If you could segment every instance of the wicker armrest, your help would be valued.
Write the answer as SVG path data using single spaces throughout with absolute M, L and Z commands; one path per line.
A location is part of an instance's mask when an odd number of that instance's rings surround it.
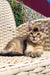
M 10 6 L 7 0 L 0 0 L 0 54 L 4 49 L 4 48 L 10 40 L 14 37 L 16 37 L 16 26 L 14 18 L 11 7 Z

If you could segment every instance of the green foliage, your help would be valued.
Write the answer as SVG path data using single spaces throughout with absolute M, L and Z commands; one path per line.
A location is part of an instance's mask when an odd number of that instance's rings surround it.
M 16 22 L 16 26 L 18 26 L 23 23 L 24 23 L 24 13 L 22 11 L 22 3 L 18 1 L 14 0 L 9 0 L 9 2 L 11 6 L 12 10 L 14 14 L 14 17 Z

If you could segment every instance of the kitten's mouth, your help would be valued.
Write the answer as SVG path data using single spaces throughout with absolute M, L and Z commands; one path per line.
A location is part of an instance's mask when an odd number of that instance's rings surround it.
M 33 43 L 37 43 L 37 41 L 35 40 L 33 40 Z
M 36 41 L 34 38 L 33 41 Z
M 34 37 L 33 40 L 35 43 L 37 41 Z
M 31 42 L 36 43 L 40 40 L 38 39 L 39 40 L 34 39 L 33 40 L 33 41 Z
M 39 39 L 33 38 L 31 39 L 30 40 L 34 43 L 38 43 Z
M 37 39 L 33 39 L 32 43 L 33 42 L 34 43 L 38 43 L 39 41 L 39 39 L 35 40 Z
M 37 40 L 33 39 L 32 43 L 33 41 L 33 43 L 37 43 Z

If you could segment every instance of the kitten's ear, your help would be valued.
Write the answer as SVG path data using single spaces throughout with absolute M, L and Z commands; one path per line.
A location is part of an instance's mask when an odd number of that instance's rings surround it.
M 32 22 L 30 20 L 28 23 L 28 30 L 31 31 L 32 29 Z
M 43 23 L 40 28 L 40 31 L 45 32 L 46 28 L 46 25 Z

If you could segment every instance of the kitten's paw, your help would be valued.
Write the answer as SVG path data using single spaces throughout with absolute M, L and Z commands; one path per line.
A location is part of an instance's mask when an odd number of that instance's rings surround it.
M 39 52 L 26 52 L 25 55 L 31 57 L 35 58 L 36 57 L 40 57 L 43 52 L 41 51 Z
M 40 57 L 43 52 L 35 52 L 36 57 Z
M 29 53 L 25 53 L 25 55 L 31 57 L 35 57 L 33 53 L 31 52 L 27 52 Z
M 43 54 L 43 50 L 39 50 L 39 48 L 35 53 L 38 57 L 42 55 Z

